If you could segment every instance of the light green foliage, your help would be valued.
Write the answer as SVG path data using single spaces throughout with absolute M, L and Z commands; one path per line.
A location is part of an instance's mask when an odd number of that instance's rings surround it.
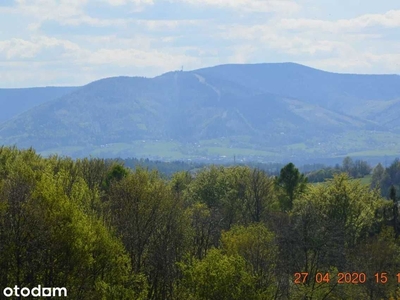
M 338 299 L 354 299 L 343 296 L 343 285 L 334 285 L 336 278 L 332 276 L 330 284 L 320 285 L 316 284 L 314 278 L 318 272 L 325 274 L 329 273 L 333 276 L 335 267 L 338 272 L 345 272 L 351 270 L 362 272 L 362 270 L 352 267 L 352 258 L 348 255 L 368 238 L 368 234 L 374 234 L 385 220 L 380 212 L 384 211 L 387 203 L 376 190 L 371 191 L 367 186 L 363 185 L 358 181 L 351 180 L 345 173 L 336 176 L 324 185 L 311 186 L 301 197 L 294 201 L 294 205 L 290 219 L 290 227 L 278 234 L 282 237 L 281 254 L 289 258 L 287 262 L 283 264 L 283 268 L 289 270 L 289 276 L 293 276 L 294 272 L 308 272 L 311 279 L 303 285 L 295 285 L 289 290 L 293 298 L 310 297 L 321 299 L 327 295 L 331 295 L 335 291 L 341 295 Z
M 343 230 L 345 234 L 347 244 L 353 245 L 361 238 L 365 236 L 373 224 L 376 211 L 384 206 L 385 202 L 376 190 L 370 191 L 368 187 L 362 184 L 358 181 L 350 181 L 346 174 L 334 175 L 336 176 L 324 186 L 319 185 L 311 187 L 309 191 L 302 198 L 295 201 L 294 212 L 301 212 L 306 205 L 312 205 L 335 225 L 338 230 Z
M 258 222 L 266 219 L 267 212 L 276 209 L 276 194 L 273 184 L 273 180 L 264 172 L 258 169 L 251 169 L 248 167 L 239 166 L 235 167 L 218 167 L 212 166 L 212 167 L 199 173 L 189 186 L 189 191 L 188 196 L 192 201 L 205 203 L 209 208 L 217 210 L 224 216 L 221 226 L 226 230 L 230 228 L 233 224 L 247 224 L 253 222 Z
M 226 168 L 221 173 L 219 179 L 219 184 L 221 188 L 225 191 L 222 196 L 221 201 L 222 212 L 225 217 L 225 222 L 225 229 L 229 229 L 233 224 L 243 223 L 245 215 L 244 216 L 245 207 L 247 196 L 246 189 L 250 172 L 250 169 L 246 167 L 232 167 Z
M 0 201 L 2 209 L 0 216 L 0 265 L 2 269 L 0 280 L 1 286 L 33 286 L 37 285 L 67 287 L 70 298 L 99 299 L 101 293 L 106 294 L 112 290 L 118 289 L 122 299 L 129 299 L 135 295 L 134 287 L 130 282 L 134 277 L 129 268 L 129 259 L 122 244 L 104 225 L 96 216 L 88 213 L 88 206 L 86 202 L 90 198 L 88 189 L 83 179 L 77 176 L 72 183 L 72 177 L 61 168 L 55 175 L 52 163 L 39 157 L 31 150 L 20 152 L 13 149 L 5 151 L 7 155 L 0 155 L 3 159 L 3 176 L 1 180 Z M 99 291 L 95 288 L 98 283 L 108 287 Z
M 183 284 L 187 291 L 189 299 L 208 300 L 225 300 L 258 299 L 254 289 L 254 279 L 246 269 L 246 262 L 240 255 L 226 255 L 217 249 L 211 249 L 203 260 L 194 259 L 192 264 L 185 265 L 181 265 L 184 276 Z
M 321 169 L 320 169 L 307 174 L 307 179 L 309 183 L 316 183 L 323 182 L 328 179 L 332 179 L 334 174 L 340 173 L 340 171 L 341 170 L 330 167 L 325 168 Z
M 212 219 L 219 220 L 218 225 L 221 229 L 229 229 L 232 224 L 238 222 L 242 222 L 245 203 L 245 186 L 243 180 L 243 173 L 247 171 L 245 168 L 237 167 L 228 168 L 212 166 L 208 169 L 204 170 L 197 174 L 196 178 L 192 182 L 189 187 L 189 192 L 188 197 L 189 201 L 204 203 L 210 208 L 212 215 Z
M 229 231 L 223 233 L 221 239 L 222 248 L 227 255 L 239 255 L 244 258 L 247 264 L 247 268 L 254 277 L 256 281 L 255 290 L 256 288 L 259 295 L 263 295 L 263 299 L 272 299 L 277 291 L 277 283 L 274 275 L 278 253 L 278 248 L 276 243 L 274 234 L 267 229 L 263 224 L 259 223 L 247 227 L 239 226 L 232 227 Z
M 137 168 L 133 171 L 128 170 L 116 161 L 93 159 L 74 160 L 58 157 L 42 158 L 32 149 L 0 148 L 0 286 L 65 286 L 71 299 L 136 299 L 140 300 L 263 299 L 396 299 L 400 293 L 393 279 L 390 284 L 378 286 L 370 282 L 356 286 L 334 284 L 338 272 L 365 271 L 370 279 L 377 272 L 397 273 L 400 267 L 400 251 L 398 239 L 392 229 L 398 217 L 393 201 L 387 201 L 381 197 L 378 189 L 370 190 L 367 186 L 345 174 L 336 175 L 322 185 L 305 187 L 306 181 L 293 165 L 285 166 L 276 180 L 260 170 L 247 167 L 210 167 L 195 174 L 184 172 L 175 174 L 170 181 L 163 178 L 156 172 Z M 311 279 L 301 284 L 293 284 L 295 272 L 308 272 Z M 314 279 L 317 272 L 330 274 L 331 283 L 317 284 Z M 391 180 L 396 180 L 398 173 L 398 162 L 385 170 Z
M 223 189 L 222 183 L 220 179 L 224 171 L 223 167 L 212 166 L 208 169 L 203 170 L 197 174 L 194 180 L 189 187 L 190 197 L 193 202 L 201 202 L 205 203 L 209 207 L 221 207 L 221 200 L 225 192 Z
M 172 190 L 178 198 L 183 197 L 185 196 L 183 195 L 187 189 L 188 185 L 192 182 L 193 179 L 191 175 L 188 171 L 182 171 L 174 174 L 170 182 L 171 188 Z

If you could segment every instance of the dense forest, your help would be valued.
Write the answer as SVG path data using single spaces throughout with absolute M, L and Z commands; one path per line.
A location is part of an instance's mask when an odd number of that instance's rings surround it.
M 144 159 L 130 158 L 118 158 L 116 159 L 106 159 L 106 161 L 116 161 L 129 168 L 134 169 L 138 167 L 150 170 L 156 170 L 163 176 L 170 179 L 176 173 L 182 171 L 190 171 L 190 173 L 194 173 L 208 165 L 204 162 L 188 161 L 165 161 Z M 270 175 L 279 175 L 281 169 L 284 165 L 283 163 L 273 162 L 266 163 L 249 161 L 245 163 L 241 162 L 241 163 L 233 161 L 229 163 L 220 163 L 218 164 L 226 167 L 235 166 L 247 166 L 265 171 Z M 303 172 L 313 174 L 325 168 L 330 168 L 322 164 L 309 164 L 301 165 L 298 169 Z M 329 177 L 318 178 L 311 182 L 321 182 Z
M 18 286 L 29 288 L 37 286 L 67 287 L 69 299 L 202 299 L 206 300 L 257 299 L 399 299 L 400 248 L 397 197 L 400 180 L 400 163 L 397 159 L 388 169 L 379 164 L 372 172 L 372 187 L 365 185 L 348 173 L 357 166 L 361 171 L 361 164 L 348 160 L 342 165 L 351 169 L 336 172 L 323 184 L 310 185 L 307 178 L 291 163 L 285 165 L 275 177 L 262 169 L 246 166 L 206 166 L 194 172 L 185 171 L 177 172 L 167 178 L 156 171 L 138 167 L 132 169 L 124 166 L 121 162 L 94 158 L 76 159 L 56 156 L 42 157 L 32 149 L 24 150 L 7 147 L 0 147 L 0 288 Z

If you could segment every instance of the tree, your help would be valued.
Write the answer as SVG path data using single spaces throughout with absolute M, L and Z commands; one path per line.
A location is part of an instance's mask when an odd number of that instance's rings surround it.
M 275 273 L 276 262 L 278 255 L 278 248 L 276 243 L 274 234 L 267 229 L 262 223 L 254 224 L 247 227 L 241 226 L 235 226 L 230 230 L 223 233 L 221 239 L 222 248 L 227 255 L 239 255 L 246 260 L 248 271 L 254 276 L 255 282 L 255 288 L 258 295 L 262 296 L 263 299 L 272 299 L 276 297 L 277 293 L 277 285 Z
M 223 195 L 225 192 L 223 183 L 220 178 L 223 178 L 224 167 L 212 166 L 208 168 L 203 170 L 196 174 L 195 178 L 188 187 L 188 197 L 192 203 L 197 202 L 201 202 L 206 204 L 210 208 L 220 208 Z
M 176 261 L 180 260 L 188 248 L 190 221 L 184 213 L 182 200 L 178 197 L 174 197 L 173 190 L 165 181 L 161 179 L 156 171 L 147 171 L 139 168 L 120 180 L 111 182 L 109 190 L 107 204 L 109 208 L 110 220 L 111 225 L 115 227 L 130 257 L 132 270 L 136 273 L 146 275 L 148 279 L 149 290 L 148 299 L 171 299 L 173 293 L 174 283 L 178 275 Z
M 381 188 L 381 185 L 384 179 L 387 175 L 385 170 L 381 163 L 379 163 L 373 170 L 372 174 L 371 187 L 372 189 L 377 188 Z
M 106 180 L 110 173 L 110 169 L 116 165 L 109 162 L 107 162 L 103 159 L 93 158 L 90 159 L 86 158 L 83 159 L 77 159 L 76 164 L 78 168 L 81 172 L 82 176 L 91 191 L 92 190 L 99 189 Z
M 277 201 L 276 196 L 276 192 L 274 188 L 273 179 L 268 177 L 266 173 L 259 169 L 253 169 L 249 175 L 248 181 L 246 183 L 247 196 L 246 197 L 246 208 L 248 212 L 251 222 L 260 222 L 266 218 L 266 213 L 273 209 Z
M 338 247 L 341 243 L 343 235 L 333 222 L 327 218 L 320 206 L 319 199 L 315 199 L 314 188 L 311 188 L 308 192 L 295 202 L 292 213 L 287 223 L 280 226 L 276 232 L 279 248 L 277 266 L 277 278 L 278 276 L 280 298 L 287 299 L 325 299 L 336 287 L 334 266 L 342 266 L 344 261 L 342 248 Z M 295 273 L 300 273 L 302 272 L 309 274 L 307 280 L 301 285 L 293 285 L 293 277 Z M 325 274 L 329 272 L 332 276 L 332 280 L 328 283 L 324 282 L 318 284 L 314 279 L 317 273 Z
M 29 238 L 29 232 L 33 224 L 29 221 L 30 216 L 26 208 L 31 198 L 31 194 L 35 185 L 34 174 L 25 164 L 20 161 L 13 165 L 14 169 L 7 179 L 1 181 L 0 200 L 0 204 L 3 208 L 3 212 L 0 220 L 0 264 L 2 271 L 0 282 L 5 286 L 11 282 L 19 286 L 26 283 L 27 274 L 29 271 L 29 256 L 27 251 Z
M 190 255 L 198 259 L 203 259 L 203 258 L 214 243 L 213 238 L 219 234 L 214 231 L 218 230 L 217 224 L 215 224 L 215 220 L 212 218 L 210 209 L 203 203 L 195 203 L 187 209 L 187 214 L 191 220 L 191 228 L 193 232 L 192 239 L 191 247 L 192 249 Z
M 246 199 L 246 179 L 251 170 L 246 167 L 231 167 L 229 168 L 212 166 L 200 172 L 190 184 L 188 187 L 187 198 L 191 203 L 205 203 L 209 209 L 210 215 L 210 219 L 214 227 L 212 239 L 212 245 L 218 246 L 221 230 L 228 230 L 234 223 L 243 222 L 246 213 L 245 209 Z
M 299 170 L 295 167 L 293 163 L 289 163 L 281 169 L 280 174 L 276 181 L 278 186 L 283 193 L 279 200 L 282 211 L 290 211 L 292 208 L 294 199 L 300 194 L 304 192 L 306 188 L 307 178 L 302 174 L 300 174 Z
M 389 175 L 390 179 L 391 179 L 391 183 L 395 185 L 399 185 L 400 183 L 400 161 L 398 158 L 393 161 L 393 162 L 386 170 Z
M 157 173 L 153 172 L 149 172 L 138 168 L 135 172 L 119 181 L 114 181 L 110 187 L 107 204 L 111 218 L 111 225 L 115 227 L 125 246 L 131 258 L 133 271 L 140 273 L 144 271 L 144 265 L 147 258 L 147 250 L 152 236 L 161 225 L 160 221 L 164 214 L 162 210 L 163 200 L 168 196 L 167 189 L 164 185 L 158 178 Z
M 57 172 L 53 160 L 43 159 L 30 150 L 24 151 L 16 151 L 12 150 L 3 170 L 6 178 L 0 178 L 0 268 L 0 284 L 6 286 L 24 286 L 28 287 L 40 285 L 44 286 L 67 287 L 69 297 L 79 299 L 93 299 L 110 298 L 111 294 L 118 295 L 119 299 L 142 299 L 135 289 L 142 279 L 131 272 L 129 258 L 122 244 L 98 218 L 87 211 L 87 187 L 83 179 L 77 174 L 75 179 L 68 180 L 70 175 L 63 167 L 71 164 L 67 160 Z M 4 158 L 0 152 L 0 161 Z
M 114 164 L 108 172 L 106 176 L 105 183 L 105 187 L 109 187 L 112 181 L 119 181 L 121 180 L 129 174 L 129 173 L 122 165 L 118 164 Z
M 396 238 L 397 238 L 399 234 L 398 213 L 398 203 L 396 195 L 396 190 L 394 186 L 392 185 L 390 188 L 389 196 L 390 198 L 393 202 L 393 225 L 395 233 Z
M 346 174 L 351 175 L 352 170 L 354 167 L 354 163 L 351 157 L 348 156 L 344 158 L 342 162 L 342 171 L 348 173 Z
M 368 238 L 374 231 L 375 222 L 384 222 L 378 219 L 377 211 L 385 207 L 387 201 L 382 198 L 377 190 L 372 191 L 366 186 L 362 185 L 360 181 L 350 181 L 348 175 L 341 173 L 323 185 L 312 186 L 302 196 L 295 200 L 288 224 L 278 228 L 276 233 L 280 248 L 278 266 L 281 276 L 292 276 L 296 272 L 309 272 L 309 279 L 304 286 L 296 285 L 292 288 L 286 286 L 291 299 L 323 299 L 338 289 L 342 289 L 342 286 L 336 286 L 337 278 L 332 277 L 329 284 L 317 284 L 313 279 L 317 273 L 329 273 L 333 276 L 339 270 L 349 270 L 349 262 L 347 254 Z
M 384 169 L 380 163 L 375 168 L 372 175 L 372 180 L 371 187 L 375 188 L 379 186 L 382 196 L 389 198 L 390 196 L 390 189 L 393 184 L 398 194 L 400 190 L 400 162 L 397 158 L 388 168 Z
M 223 230 L 229 230 L 233 224 L 239 224 L 244 222 L 246 216 L 245 215 L 246 191 L 247 180 L 250 174 L 250 170 L 248 167 L 238 166 L 225 168 L 220 174 L 218 182 L 223 191 L 221 199 L 221 212 L 223 219 L 221 223 Z
M 181 299 L 212 300 L 225 300 L 258 299 L 254 287 L 254 280 L 250 273 L 246 270 L 246 262 L 240 255 L 224 255 L 221 250 L 215 249 L 211 249 L 203 260 L 194 259 L 191 263 L 181 263 L 180 265 L 183 272 L 183 276 L 182 284 L 185 290 Z
M 328 179 L 332 179 L 334 175 L 340 173 L 339 171 L 333 168 L 328 167 L 328 168 L 321 169 L 307 174 L 307 178 L 308 182 L 313 183 L 319 182 L 323 182 L 327 180 Z
M 177 198 L 181 198 L 186 190 L 187 190 L 188 185 L 192 182 L 193 179 L 191 175 L 188 171 L 182 171 L 174 174 L 170 182 L 172 189 Z
M 370 190 L 368 186 L 362 185 L 360 181 L 351 181 L 346 174 L 340 174 L 334 176 L 333 180 L 329 181 L 326 186 L 318 186 L 312 189 L 311 193 L 307 194 L 307 198 L 312 197 L 313 201 L 317 201 L 321 211 L 331 220 L 329 221 L 337 226 L 337 230 L 344 230 L 345 243 L 349 246 L 356 244 L 359 239 L 367 235 L 374 221 L 375 213 L 378 209 L 384 206 L 385 202 L 376 190 Z
M 397 274 L 400 267 L 400 248 L 395 239 L 395 231 L 390 227 L 384 227 L 380 233 L 363 241 L 354 249 L 350 251 L 349 260 L 349 269 L 362 271 L 366 274 L 367 280 L 364 284 L 353 285 L 346 287 L 341 294 L 337 293 L 338 298 L 345 299 L 395 299 L 389 297 L 395 296 L 395 292 L 398 285 L 396 280 L 391 280 L 392 274 Z M 378 278 L 379 284 L 375 279 Z M 378 277 L 374 274 L 378 273 Z
M 365 161 L 361 160 L 356 160 L 354 163 L 353 169 L 351 171 L 351 176 L 355 178 L 361 178 L 371 173 L 371 168 L 369 164 Z
M 171 197 L 164 203 L 163 208 L 165 215 L 160 221 L 161 225 L 156 231 L 152 237 L 148 249 L 148 259 L 145 263 L 147 264 L 145 271 L 149 276 L 149 299 L 173 299 L 175 293 L 176 281 L 181 275 L 177 262 L 183 260 L 184 256 L 189 252 L 191 239 L 190 220 L 184 211 L 181 199 Z

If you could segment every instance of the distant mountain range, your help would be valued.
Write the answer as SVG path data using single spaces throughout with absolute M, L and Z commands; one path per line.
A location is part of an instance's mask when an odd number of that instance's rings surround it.
M 49 101 L 60 97 L 72 92 L 78 88 L 76 87 L 44 87 L 42 88 L 16 88 L 8 89 L 0 88 L 0 124 L 11 119 L 15 116 L 36 106 Z
M 312 159 L 317 157 L 368 156 L 397 155 L 400 151 L 400 75 L 359 75 L 330 73 L 292 63 L 225 65 L 185 72 L 170 72 L 154 78 L 124 77 L 109 78 L 96 81 L 82 87 L 30 89 L 0 89 L 0 144 L 27 147 L 32 146 L 44 154 L 57 153 L 75 156 L 92 155 L 98 156 L 145 157 L 164 159 L 231 159 L 235 156 L 240 159 L 279 160 L 283 158 Z

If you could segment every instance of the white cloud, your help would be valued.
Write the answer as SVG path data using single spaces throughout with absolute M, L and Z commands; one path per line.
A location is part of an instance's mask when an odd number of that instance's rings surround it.
M 240 45 L 236 47 L 234 47 L 234 53 L 231 57 L 230 55 L 230 61 L 233 63 L 246 63 L 250 60 L 249 59 L 256 49 L 257 48 L 251 45 Z
M 137 49 L 100 49 L 91 53 L 87 58 L 87 62 L 90 64 L 101 65 L 105 65 L 109 64 L 113 65 L 117 65 L 121 67 L 133 66 L 141 68 L 144 67 L 155 67 L 164 70 L 171 70 L 178 69 L 183 64 L 199 64 L 197 59 L 185 55 L 177 54 L 173 54 L 155 50 L 148 51 Z
M 27 0 L 16 0 L 17 5 L 16 9 L 20 12 L 27 15 L 33 16 L 36 18 L 44 20 L 62 20 L 73 17 L 84 15 L 83 11 L 83 7 L 88 3 L 88 0 Z
M 400 11 L 391 11 L 381 14 L 367 14 L 356 18 L 333 21 L 302 19 L 286 19 L 280 20 L 275 18 L 263 24 L 254 25 L 236 24 L 230 26 L 221 24 L 215 31 L 215 38 L 226 40 L 230 45 L 239 45 L 230 47 L 235 53 L 229 57 L 232 62 L 249 63 L 256 61 L 266 61 L 265 57 L 273 58 L 275 53 L 279 58 L 288 57 L 283 61 L 294 61 L 318 68 L 339 72 L 364 73 L 400 73 L 400 42 L 385 40 L 385 28 L 395 28 L 400 27 Z M 372 32 L 368 29 L 373 26 L 377 26 Z
M 310 19 L 283 19 L 278 22 L 277 26 L 282 29 L 299 31 L 300 30 L 311 30 L 335 32 L 352 31 L 356 31 L 363 30 L 369 27 L 376 26 L 380 26 L 390 28 L 400 27 L 400 10 L 392 10 L 382 14 L 367 14 L 351 19 L 342 19 L 335 21 L 330 21 Z
M 190 4 L 202 6 L 206 5 L 210 6 L 225 7 L 235 9 L 242 11 L 265 12 L 279 12 L 292 13 L 297 11 L 300 9 L 300 5 L 296 1 L 290 0 L 168 0 L 174 2 L 182 2 Z
M 96 0 L 99 1 L 104 2 L 112 6 L 118 6 L 129 5 L 130 12 L 135 12 L 137 13 L 143 11 L 146 7 L 150 5 L 155 5 L 154 0 Z
M 45 21 L 55 21 L 62 25 L 78 26 L 84 24 L 86 24 L 97 27 L 120 26 L 125 26 L 129 23 L 129 19 L 102 19 L 89 16 L 85 11 L 85 6 L 91 2 L 99 1 L 81 0 L 16 0 L 17 5 L 13 10 L 14 13 L 27 16 L 35 20 L 29 25 L 28 29 L 31 31 L 37 31 Z M 149 0 L 137 0 L 136 3 Z
M 0 41 L 0 57 L 3 55 L 8 60 L 12 59 L 16 57 L 21 58 L 30 58 L 34 57 L 39 51 L 40 49 L 41 48 L 30 42 L 20 39 L 10 39 L 12 40 Z
M 301 8 L 297 1 L 291 0 L 99 0 L 114 6 L 119 6 L 123 5 L 132 4 L 136 6 L 143 7 L 149 5 L 155 5 L 163 2 L 180 3 L 185 3 L 198 6 L 211 6 L 223 8 L 230 8 L 239 10 L 243 11 L 272 12 L 281 12 L 292 13 L 297 11 Z
M 331 57 L 323 59 L 317 59 L 303 60 L 299 62 L 313 67 L 336 72 L 365 73 L 378 73 L 382 74 L 393 73 L 398 73 L 400 66 L 400 54 L 394 53 L 383 54 L 379 55 L 371 53 L 356 53 L 348 56 Z
M 5 80 L 17 80 L 17 72 L 21 73 L 21 82 L 35 82 L 35 73 L 49 72 L 54 76 L 59 72 L 60 83 L 80 78 L 82 85 L 86 80 L 115 75 L 136 75 L 154 76 L 166 71 L 176 69 L 183 65 L 188 69 L 224 63 L 244 63 L 286 61 L 294 61 L 329 70 L 367 72 L 381 68 L 382 72 L 399 72 L 400 43 L 396 38 L 396 31 L 400 26 L 400 10 L 392 10 L 379 14 L 361 14 L 353 18 L 333 20 L 305 18 L 304 16 L 320 15 L 321 11 L 310 14 L 304 3 L 316 5 L 316 0 L 107 0 L 17 0 L 15 7 L 0 7 L 0 14 L 11 15 L 19 27 L 10 24 L 9 29 L 3 25 L 10 22 L 6 19 L 0 20 L 0 65 L 5 64 L 9 77 L 1 76 Z M 173 20 L 156 5 L 164 5 L 169 9 L 191 6 L 200 8 L 191 16 L 192 8 Z M 41 26 L 47 21 L 57 22 L 65 28 Z M 52 78 L 42 75 L 41 80 L 55 82 Z M 145 16 L 137 12 L 144 9 L 149 9 Z M 107 15 L 107 9 L 113 10 L 113 14 Z M 42 61 L 32 69 L 31 65 Z M 232 14 L 235 18 L 230 18 L 226 13 Z M 216 13 L 208 14 L 214 8 Z M 24 66 L 12 65 L 18 62 Z M 123 10 L 122 15 L 115 15 Z
M 393 72 L 398 73 L 400 69 L 400 54 L 398 53 L 375 54 L 371 53 L 366 53 L 362 55 L 367 60 L 369 61 L 371 65 L 379 66 L 383 65 L 386 70 L 390 70 Z
M 85 24 L 95 27 L 125 27 L 131 24 L 136 24 L 145 26 L 148 30 L 173 29 L 183 26 L 190 26 L 200 24 L 201 21 L 197 20 L 136 20 L 133 18 L 98 18 L 88 15 L 85 11 L 85 6 L 90 3 L 104 2 L 114 6 L 132 4 L 134 8 L 134 11 L 139 10 L 145 5 L 154 5 L 154 0 L 65 0 L 17 0 L 17 8 L 7 10 L 17 14 L 28 16 L 35 20 L 29 25 L 28 30 L 33 31 L 37 31 L 41 26 L 44 21 L 55 21 L 62 25 L 77 26 Z
M 139 45 L 143 49 L 150 49 L 153 42 L 159 41 L 159 38 L 149 37 L 151 36 L 136 34 L 138 35 L 133 36 L 129 38 L 120 38 L 115 35 L 101 36 L 95 36 L 85 35 L 80 37 L 80 41 L 85 41 L 93 45 L 100 45 L 104 48 L 120 48 L 125 49 L 134 48 Z
M 113 6 L 117 6 L 124 5 L 131 3 L 135 5 L 152 5 L 154 4 L 154 0 L 102 0 L 102 1 L 107 3 Z
M 383 54 L 400 48 L 400 42 L 388 42 L 382 41 L 383 32 L 382 28 L 378 33 L 369 31 L 369 27 L 376 26 L 387 28 L 393 28 L 400 27 L 400 11 L 393 10 L 382 14 L 367 14 L 355 18 L 332 21 L 305 19 L 273 19 L 263 24 L 248 26 L 241 24 L 219 26 L 215 34 L 217 37 L 237 43 L 256 45 L 262 49 L 268 49 L 284 53 L 289 57 L 293 56 L 297 58 L 307 56 L 330 56 L 333 66 L 336 60 L 341 60 L 340 66 L 346 61 L 349 68 L 360 65 L 370 66 L 372 58 L 364 57 L 361 63 L 358 58 L 367 51 L 374 53 L 380 50 L 379 60 L 382 65 L 387 65 L 384 61 L 392 61 L 398 69 L 398 65 L 391 54 Z M 384 48 L 384 44 L 390 46 L 390 50 Z M 241 57 L 243 61 L 245 56 L 242 51 Z M 346 58 L 352 57 L 351 61 Z M 251 56 L 250 51 L 247 57 Z
M 80 16 L 71 18 L 67 18 L 63 20 L 59 20 L 60 24 L 65 25 L 80 26 L 78 25 L 86 24 L 97 27 L 103 27 L 116 26 L 120 27 L 123 26 L 127 26 L 130 22 L 129 20 L 125 19 L 103 19 L 95 18 L 85 15 Z
M 207 21 L 199 20 L 184 20 L 180 19 L 182 20 L 141 20 L 131 21 L 134 23 L 145 27 L 150 30 L 158 31 L 162 31 L 174 29 L 181 28 L 189 26 L 196 26 L 203 25 L 207 24 Z
M 97 49 L 84 48 L 68 40 L 63 40 L 45 36 L 37 36 L 28 40 L 20 39 L 13 39 L 4 41 L 0 41 L 0 59 L 2 55 L 7 61 L 18 61 L 28 59 L 38 60 L 41 53 L 46 50 L 58 47 L 63 50 L 57 50 L 56 55 L 51 57 L 47 56 L 44 61 L 68 61 L 71 63 L 82 66 L 99 65 L 112 65 L 120 67 L 147 67 L 158 68 L 162 70 L 176 69 L 183 64 L 200 66 L 198 59 L 182 54 L 172 48 L 165 48 L 161 50 L 156 50 L 151 48 L 151 43 L 157 40 L 146 37 L 137 37 L 133 39 L 120 39 L 114 36 L 93 38 L 89 38 L 89 42 L 96 43 Z
M 54 38 L 43 36 L 39 36 L 37 37 L 33 37 L 29 40 L 26 40 L 17 38 L 9 39 L 11 40 L 0 41 L 0 58 L 2 55 L 8 60 L 17 60 L 31 58 L 35 58 L 43 50 L 51 48 L 60 47 L 65 51 L 76 51 L 80 49 L 78 45 L 67 40 L 62 40 Z

